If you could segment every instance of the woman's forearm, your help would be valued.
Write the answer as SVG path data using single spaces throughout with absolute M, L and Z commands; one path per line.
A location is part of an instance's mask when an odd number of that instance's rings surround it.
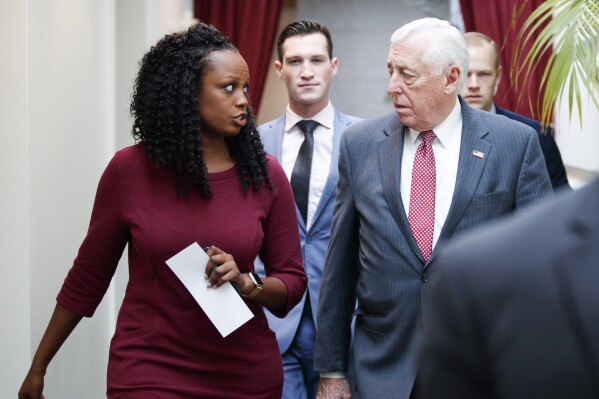
M 57 304 L 49 322 L 47 328 L 35 353 L 32 363 L 31 368 L 44 373 L 50 362 L 70 334 L 80 321 L 82 317 L 59 304 Z

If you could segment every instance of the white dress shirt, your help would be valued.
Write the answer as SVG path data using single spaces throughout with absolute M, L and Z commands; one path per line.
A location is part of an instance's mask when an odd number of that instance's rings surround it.
M 460 104 L 457 100 L 454 108 L 445 120 L 440 124 L 432 129 L 437 137 L 432 143 L 435 159 L 436 179 L 435 215 L 434 220 L 433 243 L 434 248 L 446 219 L 450 208 L 455 187 L 460 150 L 462 130 L 462 117 Z M 410 128 L 405 137 L 402 157 L 400 190 L 406 213 L 409 216 L 409 210 L 413 164 L 417 148 L 422 143 L 422 138 L 418 135 L 421 133 Z
M 334 110 L 330 100 L 326 107 L 317 114 L 310 118 L 320 123 L 313 132 L 314 142 L 309 188 L 306 228 L 310 227 L 318 204 L 322 195 L 329 174 L 333 149 L 333 140 Z M 284 133 L 282 143 L 282 155 L 281 164 L 289 180 L 291 179 L 291 175 L 297 158 L 300 147 L 304 140 L 304 134 L 296 124 L 303 118 L 295 113 L 287 105 Z
M 437 241 L 449 210 L 451 203 L 456 181 L 462 133 L 462 118 L 460 102 L 456 101 L 455 107 L 444 121 L 433 129 L 437 137 L 432 143 L 433 150 L 435 158 L 436 178 L 435 219 L 433 237 L 433 248 Z M 406 213 L 409 215 L 409 209 L 413 164 L 416 151 L 422 140 L 417 130 L 409 129 L 405 137 L 402 157 L 400 190 Z M 342 371 L 320 372 L 321 378 L 344 378 L 346 373 Z

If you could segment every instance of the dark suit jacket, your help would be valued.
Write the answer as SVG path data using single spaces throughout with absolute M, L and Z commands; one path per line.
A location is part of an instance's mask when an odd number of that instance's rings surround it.
M 502 109 L 496 106 L 496 110 L 497 114 L 502 115 L 525 124 L 533 128 L 539 135 L 539 142 L 543 153 L 553 189 L 564 188 L 570 188 L 568 182 L 566 170 L 562 161 L 561 154 L 553 136 L 553 129 L 548 126 L 546 130 L 543 130 L 539 121 L 531 119 L 516 113 Z
M 395 112 L 375 119 L 357 123 L 346 130 L 340 144 L 338 193 L 333 218 L 333 228 L 321 285 L 315 355 L 315 369 L 321 371 L 346 370 L 349 356 L 351 321 L 355 310 L 354 354 L 358 395 L 363 398 L 408 398 L 412 389 L 416 374 L 417 349 L 421 331 L 421 309 L 428 283 L 431 262 L 440 248 L 450 238 L 471 228 L 526 206 L 542 197 L 553 194 L 539 145 L 537 134 L 529 127 L 505 117 L 474 109 L 460 99 L 463 122 L 461 145 L 455 190 L 448 215 L 430 259 L 426 265 L 410 228 L 400 193 L 401 162 L 405 127 L 401 125 Z M 483 157 L 474 156 L 472 152 L 483 153 Z
M 439 254 L 434 266 L 439 273 L 432 286 L 431 298 L 425 311 L 423 363 L 420 376 L 422 397 L 428 399 L 478 398 L 575 399 L 599 398 L 599 180 L 577 191 L 565 193 L 555 200 L 541 205 L 531 212 L 483 229 L 454 242 Z

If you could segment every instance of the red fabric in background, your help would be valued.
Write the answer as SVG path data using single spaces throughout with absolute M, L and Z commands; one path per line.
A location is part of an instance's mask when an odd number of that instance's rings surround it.
M 493 39 L 497 44 L 500 54 L 500 63 L 502 67 L 502 79 L 495 98 L 496 105 L 535 119 L 539 119 L 542 96 L 540 84 L 544 68 L 546 67 L 549 54 L 543 56 L 538 67 L 534 72 L 532 77 L 526 86 L 522 85 L 523 76 L 519 76 L 518 88 L 511 77 L 512 61 L 517 37 L 525 21 L 536 8 L 544 2 L 544 0 L 460 0 L 461 8 L 466 32 L 475 31 L 485 34 Z M 514 16 L 521 6 L 522 10 L 514 24 Z M 530 45 L 526 45 L 526 51 L 530 50 Z M 523 98 L 517 100 L 521 93 Z
M 258 114 L 260 101 L 263 91 L 268 70 L 270 66 L 270 59 L 277 32 L 278 23 L 282 8 L 283 0 L 194 0 L 194 16 L 202 22 L 213 25 L 229 38 L 238 49 L 248 65 L 250 76 L 250 87 L 249 91 L 251 104 L 254 114 Z

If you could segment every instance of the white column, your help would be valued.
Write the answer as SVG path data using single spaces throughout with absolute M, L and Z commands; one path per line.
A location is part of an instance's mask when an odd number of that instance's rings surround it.
M 115 0 L 93 1 L 64 0 L 60 1 L 29 0 L 27 4 L 27 120 L 29 183 L 29 236 L 31 307 L 31 346 L 34 351 L 44 331 L 55 304 L 55 298 L 71 265 L 87 229 L 98 180 L 114 149 L 115 135 L 114 100 L 115 74 L 114 60 L 115 36 Z M 83 319 L 52 362 L 47 372 L 45 395 L 50 398 L 97 398 L 105 396 L 105 379 L 108 347 L 112 328 L 109 323 L 114 319 L 114 307 L 108 306 L 114 294 L 110 289 L 93 318 Z
M 28 170 L 26 101 L 27 73 L 26 50 L 26 2 L 22 0 L 2 0 L 0 4 L 0 52 L 2 59 L 0 63 L 0 130 L 1 137 L 0 154 L 0 251 L 2 255 L 0 271 L 0 351 L 0 398 L 14 398 L 30 362 L 30 315 L 29 258 Z

